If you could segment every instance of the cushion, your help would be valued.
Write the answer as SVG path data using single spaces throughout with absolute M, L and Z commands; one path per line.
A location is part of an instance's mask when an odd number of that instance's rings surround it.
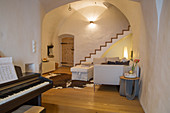
M 93 64 L 101 64 L 106 62 L 106 58 L 105 57 L 103 58 L 93 58 Z
M 80 64 L 83 66 L 91 66 L 92 64 L 92 62 L 84 62 Z
M 108 64 L 117 65 L 129 65 L 129 62 L 131 61 L 123 62 L 118 61 L 114 62 L 108 61 Z
M 128 61 L 125 57 L 119 60 L 122 62 L 127 62 Z
M 116 64 L 116 62 L 108 61 L 108 64 Z
M 107 57 L 107 63 L 109 61 L 114 62 L 119 61 L 119 57 Z
M 131 61 L 123 62 L 116 61 L 116 64 L 121 65 L 129 65 L 129 62 Z

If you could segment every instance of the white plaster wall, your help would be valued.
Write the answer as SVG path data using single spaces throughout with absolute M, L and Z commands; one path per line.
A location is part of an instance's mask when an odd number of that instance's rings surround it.
M 170 44 L 170 35 L 169 31 L 170 27 L 170 1 L 168 0 L 163 0 L 162 11 L 161 9 L 160 13 L 161 14 L 157 13 L 156 0 L 152 0 L 148 1 L 149 0 L 143 0 L 142 3 L 142 8 L 145 21 L 146 29 L 146 39 L 144 36 L 143 41 L 148 43 L 143 43 L 143 46 L 146 46 L 147 48 L 146 56 L 142 56 L 143 59 L 149 59 L 145 61 L 144 61 L 146 69 L 142 78 L 142 84 L 140 100 L 144 108 L 147 113 L 169 113 L 170 111 L 170 107 L 169 109 L 170 103 L 170 96 L 169 98 L 170 92 L 169 88 L 170 74 L 170 62 L 169 64 L 170 56 L 170 50 L 169 52 Z
M 78 0 L 38 0 L 43 4 L 44 10 L 45 8 L 46 13 L 56 8 L 57 7 L 59 7 L 68 3 L 76 1 L 80 1 Z
M 113 6 L 108 9 L 104 9 L 103 13 L 99 15 L 96 21 L 94 21 L 94 25 L 95 24 L 93 28 L 91 27 L 87 16 L 85 15 L 88 14 L 94 11 L 92 10 L 99 11 L 103 10 L 103 7 L 90 6 L 90 7 L 85 8 L 81 9 L 74 13 L 62 23 L 61 28 L 59 31 L 58 36 L 64 34 L 70 34 L 74 35 L 74 50 L 75 48 L 74 55 L 74 63 L 79 63 L 80 60 L 84 59 L 84 57 L 89 55 L 90 52 L 94 52 L 94 50 L 100 47 L 100 45 L 105 43 L 105 41 L 109 41 L 111 37 L 117 36 L 116 35 L 116 33 L 121 33 L 123 29 L 127 29 L 129 24 L 127 20 L 123 14 L 116 8 Z
M 134 57 L 140 58 L 138 57 L 140 57 L 139 50 L 139 45 L 140 47 L 139 41 L 143 36 L 144 34 L 145 36 L 145 30 L 144 32 L 145 27 L 144 25 L 143 16 L 141 8 L 140 2 L 136 2 L 128 0 L 116 0 L 114 1 L 112 0 L 107 1 L 114 5 L 119 9 L 120 9 L 123 14 L 125 15 L 129 22 L 131 26 L 131 28 L 133 35 L 134 39 L 133 37 L 133 45 Z
M 95 55 L 91 55 L 91 58 L 86 58 L 86 62 L 93 62 L 93 59 L 97 57 L 96 56 L 99 58 L 100 57 L 105 57 L 105 55 L 109 50 L 110 52 L 110 48 L 111 50 L 114 46 L 114 45 L 118 44 L 118 42 L 126 38 L 131 36 L 132 35 L 131 30 L 127 31 L 124 31 L 124 34 L 123 35 L 119 35 L 117 39 L 112 39 L 112 43 L 107 43 L 107 46 L 106 47 L 102 47 L 101 50 L 102 51 L 96 51 L 96 54 Z M 113 54 L 109 56 L 111 57 L 120 56 L 118 57 L 122 58 L 122 55 L 119 54 L 118 56 L 117 52 L 121 53 L 119 52 L 124 52 L 119 50 L 121 49 L 117 49 L 117 51 L 115 47 L 116 52 L 115 50 L 114 53 L 110 53 Z M 129 50 L 133 48 L 132 47 L 130 48 L 129 49 Z
M 130 55 L 132 48 L 132 37 L 133 39 L 132 35 L 128 35 L 130 36 L 127 36 L 121 39 L 112 45 L 102 56 L 103 57 L 119 57 L 120 59 L 124 57 L 124 47 L 127 47 L 128 53 L 128 59 L 132 58 L 130 57 L 131 53 Z
M 74 12 L 75 11 L 68 11 L 68 5 L 63 5 L 65 6 L 62 6 L 58 8 L 51 11 L 44 16 L 42 27 L 42 49 L 41 47 L 42 58 L 48 58 L 48 60 L 59 62 L 59 47 L 58 38 L 58 34 L 60 27 L 65 19 L 66 18 Z M 54 46 L 53 50 L 54 58 L 49 58 L 47 54 L 47 45 L 51 45 L 52 43 Z
M 39 70 L 39 66 L 41 55 L 41 19 L 43 15 L 43 9 L 40 4 L 39 0 L 0 0 L 0 50 L 4 57 L 5 56 L 9 56 L 13 57 L 14 63 L 16 65 L 20 65 L 24 73 L 25 69 L 25 64 L 28 63 L 35 63 L 35 71 L 38 72 Z M 36 43 L 36 51 L 34 54 L 32 51 L 32 41 L 33 39 Z

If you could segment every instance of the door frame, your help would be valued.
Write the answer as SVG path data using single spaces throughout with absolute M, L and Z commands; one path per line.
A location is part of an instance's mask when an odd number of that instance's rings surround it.
M 59 42 L 58 40 L 59 44 L 59 66 L 62 66 L 61 61 L 62 63 L 62 44 L 61 46 L 62 39 L 67 37 L 68 39 L 68 37 L 73 38 L 74 43 L 75 41 L 74 39 L 74 35 L 68 34 L 63 34 L 59 36 L 58 37 Z M 75 52 L 74 51 L 73 57 L 73 66 L 74 64 L 74 59 L 75 57 L 74 56 Z M 73 47 L 74 45 L 74 49 L 75 51 L 75 43 L 74 44 Z

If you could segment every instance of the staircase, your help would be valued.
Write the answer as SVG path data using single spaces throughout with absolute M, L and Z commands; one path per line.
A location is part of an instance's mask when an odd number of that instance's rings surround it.
M 79 65 L 83 62 L 93 62 L 93 58 L 97 57 L 101 57 L 104 52 L 109 48 L 110 48 L 111 44 L 112 45 L 119 40 L 124 37 L 130 34 L 131 33 L 130 26 L 130 24 L 127 29 L 123 29 L 121 33 L 117 33 L 116 36 L 111 38 L 110 41 L 106 41 L 104 45 L 100 45 L 100 48 L 99 49 L 95 49 L 95 51 L 94 52 L 89 54 L 89 56 L 87 56 L 83 59 L 85 60 L 81 60 L 79 61 L 81 62 L 74 65 Z

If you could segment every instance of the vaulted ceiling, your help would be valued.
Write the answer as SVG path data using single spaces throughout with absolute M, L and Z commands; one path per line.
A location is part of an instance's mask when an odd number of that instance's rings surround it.
M 126 3 L 127 5 L 127 1 L 129 3 L 133 1 L 138 2 L 141 0 L 40 0 L 40 1 L 42 4 L 43 8 L 44 8 L 46 13 L 56 8 L 66 4 L 78 1 L 82 1 L 81 2 L 77 2 L 75 6 L 74 4 L 74 7 L 79 8 L 83 8 L 83 7 L 92 5 L 92 3 L 96 3 L 94 2 L 101 3 L 105 2 L 112 3 L 117 3 L 115 4 L 119 3 L 119 5 Z M 97 5 L 99 5 L 98 3 Z M 80 3 L 82 4 L 79 4 Z

